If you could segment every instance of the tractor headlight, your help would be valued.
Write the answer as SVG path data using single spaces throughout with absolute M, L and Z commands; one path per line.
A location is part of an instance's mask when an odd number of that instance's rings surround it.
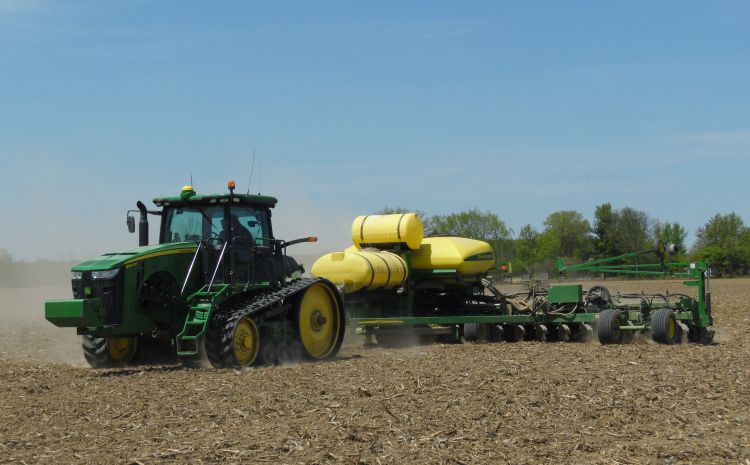
M 91 275 L 92 279 L 111 279 L 115 277 L 118 273 L 120 269 L 118 268 L 116 269 L 110 270 L 96 271 L 92 271 Z
M 83 273 L 79 271 L 73 271 L 72 270 L 71 275 L 72 280 L 80 280 L 82 279 L 82 275 Z

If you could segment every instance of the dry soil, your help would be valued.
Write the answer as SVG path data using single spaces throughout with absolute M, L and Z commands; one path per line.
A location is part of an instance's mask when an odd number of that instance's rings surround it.
M 645 342 L 616 346 L 573 343 L 511 343 L 420 346 L 404 349 L 367 348 L 350 342 L 333 362 L 243 370 L 187 369 L 155 366 L 96 371 L 85 367 L 78 340 L 70 329 L 58 329 L 42 320 L 42 299 L 69 295 L 68 288 L 0 290 L 0 463 L 213 463 L 480 464 L 484 463 L 561 464 L 729 463 L 750 465 L 750 279 L 714 281 L 714 296 L 717 343 L 708 347 L 690 344 L 669 347 Z M 633 283 L 607 284 L 621 290 L 681 288 L 678 284 L 661 282 Z

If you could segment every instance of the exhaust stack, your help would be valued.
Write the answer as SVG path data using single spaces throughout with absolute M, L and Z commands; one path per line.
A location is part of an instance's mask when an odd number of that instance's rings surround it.
M 140 212 L 139 229 L 139 246 L 147 246 L 149 241 L 149 228 L 147 216 L 148 212 L 146 206 L 140 201 L 137 202 L 137 207 Z

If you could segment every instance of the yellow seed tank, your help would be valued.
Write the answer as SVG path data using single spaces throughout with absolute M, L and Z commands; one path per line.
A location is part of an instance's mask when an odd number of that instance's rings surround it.
M 352 238 L 354 245 L 341 252 L 329 253 L 317 260 L 311 270 L 312 275 L 325 278 L 342 287 L 345 293 L 352 293 L 364 289 L 388 289 L 404 285 L 411 269 L 415 272 L 435 270 L 454 270 L 460 275 L 480 275 L 488 271 L 494 264 L 494 255 L 491 247 L 487 242 L 460 237 L 442 236 L 424 238 L 422 222 L 416 213 L 386 215 L 369 215 L 356 217 L 352 225 Z

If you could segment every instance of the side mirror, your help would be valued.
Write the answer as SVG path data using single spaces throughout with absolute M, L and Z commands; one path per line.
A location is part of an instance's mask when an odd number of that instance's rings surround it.
M 135 231 L 135 224 L 134 217 L 128 215 L 126 221 L 129 233 L 134 233 Z

